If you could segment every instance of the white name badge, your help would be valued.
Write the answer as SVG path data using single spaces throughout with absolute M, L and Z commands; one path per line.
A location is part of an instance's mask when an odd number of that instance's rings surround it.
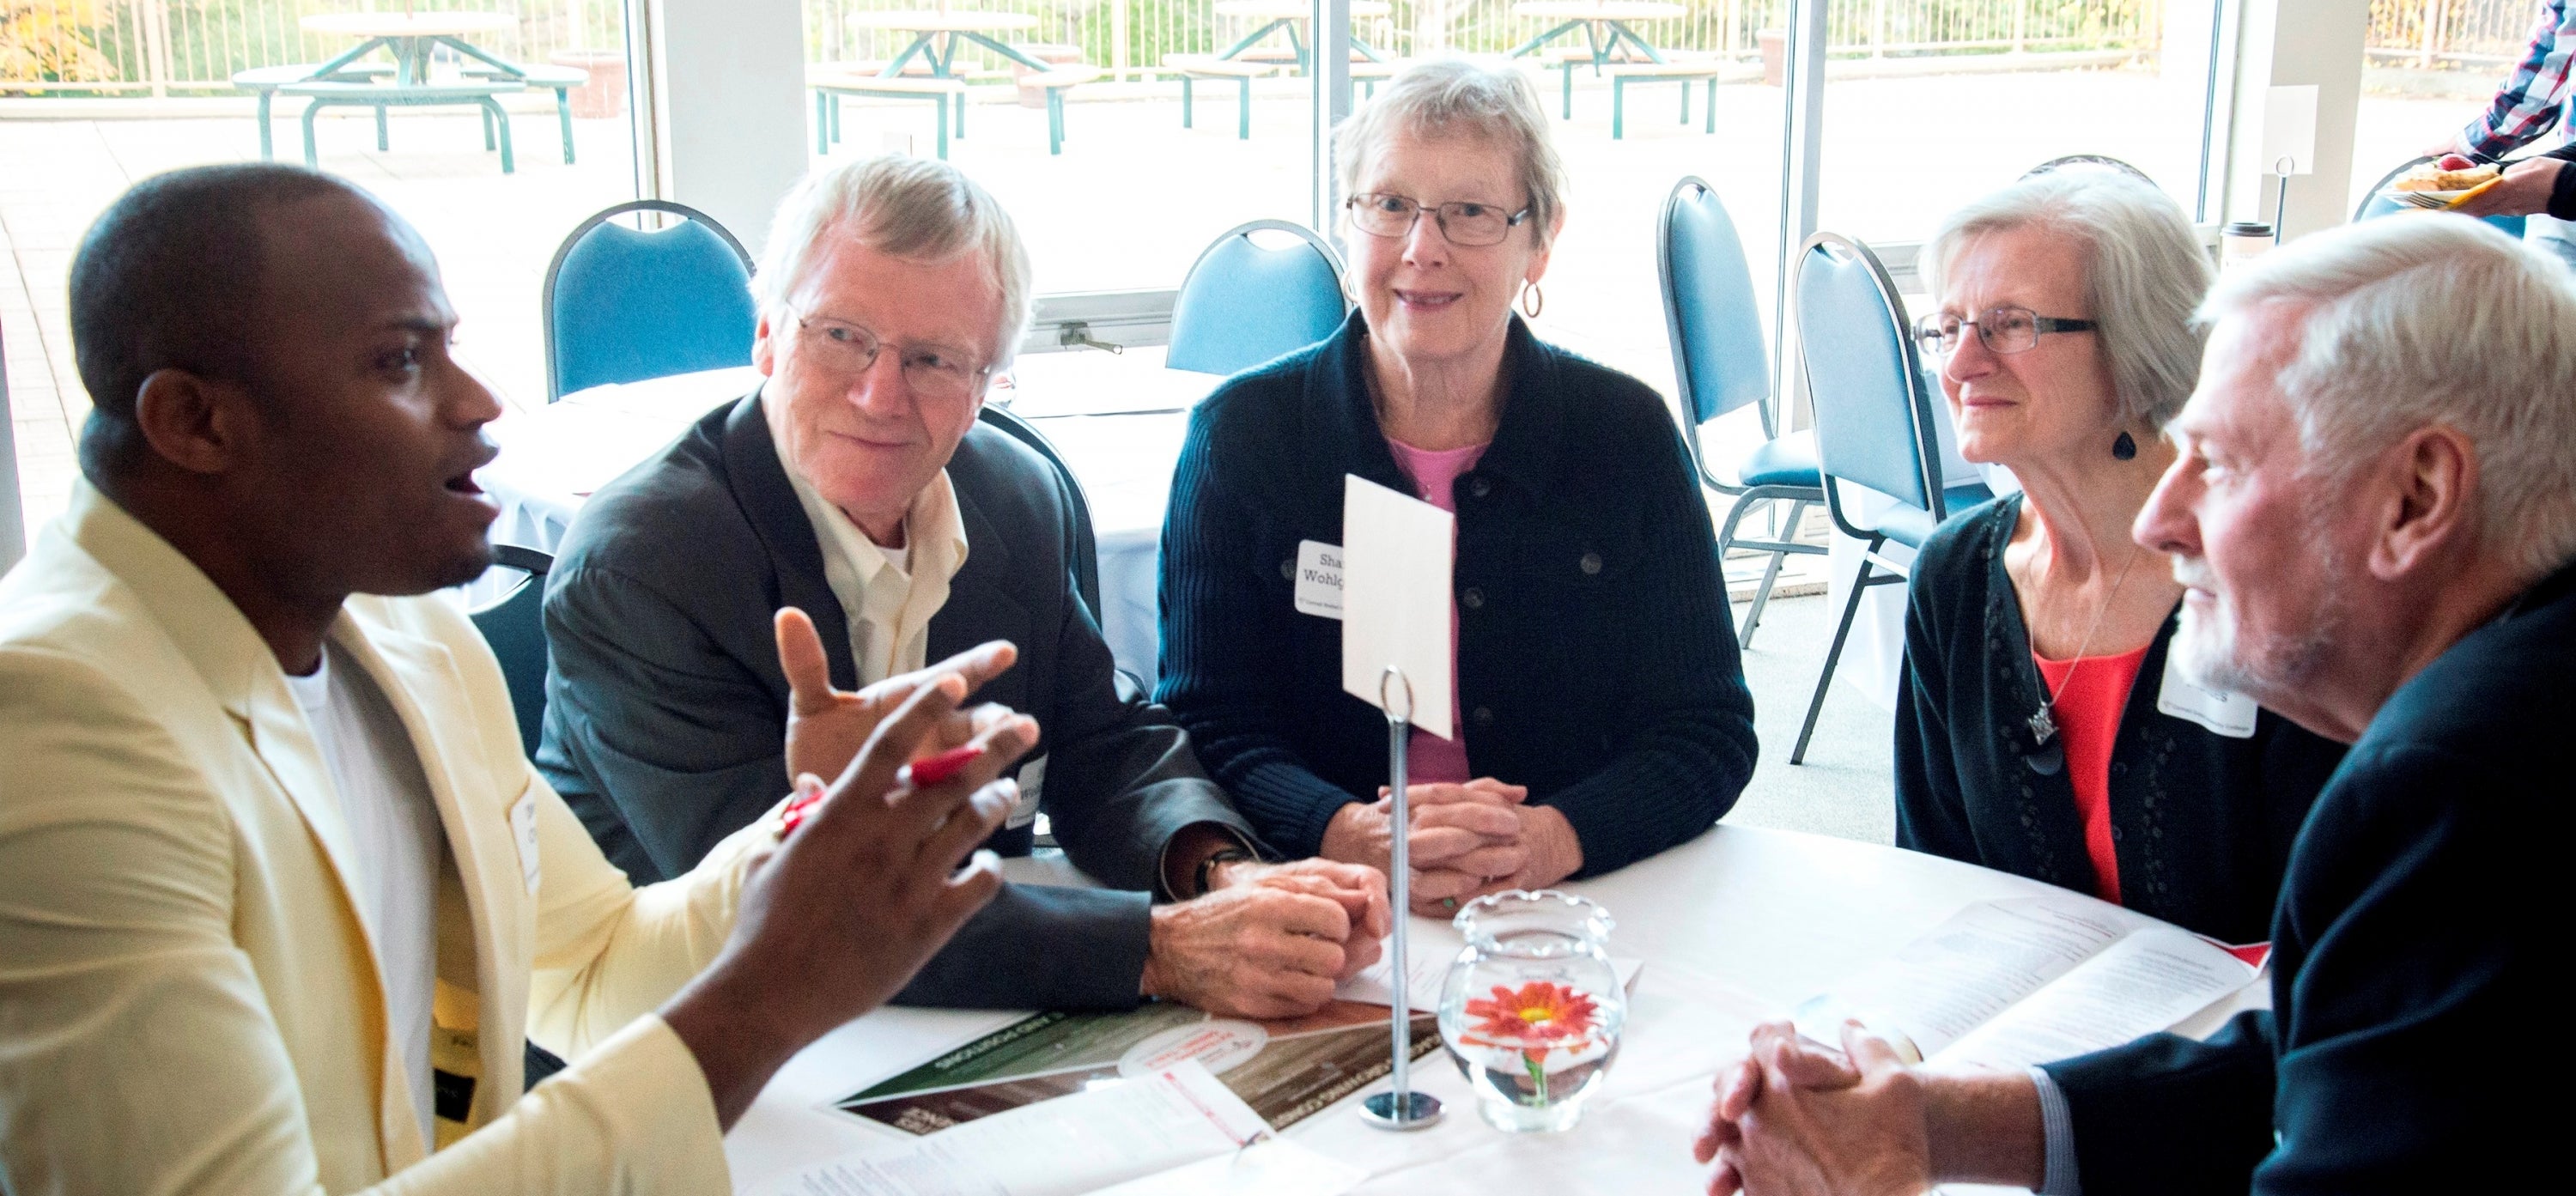
M 1337 620 L 1342 619 L 1342 550 L 1340 546 L 1308 540 L 1301 541 L 1295 579 L 1295 607 L 1298 612 Z
M 2256 728 L 2258 705 L 2252 698 L 2232 693 L 2207 689 L 2189 680 L 2181 670 L 2179 655 L 2170 644 L 2157 705 L 2160 713 L 2193 722 L 2218 735 L 2240 739 L 2251 738 Z
M 1035 820 L 1039 812 L 1042 788 L 1048 757 L 1041 755 L 1026 762 L 1021 766 L 1017 778 L 1020 797 L 1006 820 L 1006 829 L 1015 829 L 1029 824 Z
M 540 892 L 541 876 L 538 850 L 537 815 L 535 790 L 532 785 L 510 808 L 509 817 L 515 840 L 527 892 L 532 896 Z

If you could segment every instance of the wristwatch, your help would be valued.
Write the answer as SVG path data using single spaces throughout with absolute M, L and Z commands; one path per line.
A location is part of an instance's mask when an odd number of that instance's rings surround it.
M 1238 847 L 1224 847 L 1208 855 L 1198 863 L 1195 873 L 1196 895 L 1202 896 L 1211 891 L 1211 881 L 1215 868 L 1224 863 L 1251 861 L 1258 858 L 1251 853 Z

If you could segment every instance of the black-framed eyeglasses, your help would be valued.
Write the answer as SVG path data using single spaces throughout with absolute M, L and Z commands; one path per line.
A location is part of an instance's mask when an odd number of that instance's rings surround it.
M 1431 211 L 1443 236 L 1453 244 L 1465 247 L 1480 247 L 1501 243 L 1513 228 L 1529 218 L 1534 209 L 1528 206 L 1508 214 L 1499 205 L 1462 200 L 1432 206 L 1405 196 L 1383 193 L 1364 193 L 1351 196 L 1345 203 L 1355 226 L 1370 235 L 1388 238 L 1408 237 L 1424 212 Z
M 963 351 L 944 346 L 927 344 L 896 346 L 906 384 L 919 395 L 938 400 L 970 397 L 992 367 L 975 363 Z M 872 368 L 886 342 L 877 333 L 858 325 L 826 317 L 797 316 L 797 322 L 821 364 L 841 375 L 856 376 Z
M 1915 332 L 1925 351 L 1945 356 L 1959 349 L 1966 329 L 1973 328 L 1984 348 L 1999 355 L 2024 352 L 2036 347 L 2038 337 L 2045 334 L 2093 331 L 2098 325 L 2092 320 L 2044 317 L 2018 306 L 2005 305 L 1989 308 L 1972 319 L 1949 312 L 1930 313 L 1918 320 Z

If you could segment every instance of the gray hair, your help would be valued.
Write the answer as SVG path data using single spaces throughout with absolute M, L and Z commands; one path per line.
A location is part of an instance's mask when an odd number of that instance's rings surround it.
M 2452 216 L 2408 216 L 2369 221 L 2305 238 L 2226 275 L 2200 308 L 2199 319 L 2209 324 L 2279 300 L 2303 305 L 2297 350 L 2276 381 L 2299 426 L 2307 473 L 2339 479 L 2412 432 L 2430 425 L 2447 425 L 2471 439 L 2478 459 L 2482 541 L 2527 577 L 2537 578 L 2576 558 L 2576 347 L 2576 278 L 2563 266 L 2480 221 Z
M 1404 134 L 1423 136 L 1477 135 L 1498 142 L 1514 154 L 1520 181 L 1528 193 L 1534 244 L 1544 249 L 1563 211 L 1567 186 L 1565 169 L 1549 138 L 1547 117 L 1535 85 L 1517 70 L 1489 68 L 1455 58 L 1423 62 L 1398 72 L 1377 95 L 1344 121 L 1334 133 L 1341 191 L 1346 196 L 1357 189 L 1363 169 L 1393 137 Z
M 2123 418 L 2156 431 L 2177 414 L 2197 383 L 2204 331 L 2192 322 L 2192 312 L 2210 285 L 2212 270 L 2203 246 L 2177 204 L 2151 185 L 2113 170 L 2075 168 L 2026 178 L 1950 213 L 1923 252 L 1934 294 L 1969 242 L 1985 234 L 2032 227 L 2066 237 L 2083 247 L 2087 299 Z
M 969 254 L 981 256 L 1001 297 L 995 371 L 1010 365 L 1030 317 L 1031 267 L 1013 221 L 990 194 L 956 168 L 942 161 L 886 154 L 815 171 L 799 182 L 781 202 L 751 287 L 763 312 L 776 312 L 829 249 L 835 233 L 883 253 L 916 262 L 941 263 Z

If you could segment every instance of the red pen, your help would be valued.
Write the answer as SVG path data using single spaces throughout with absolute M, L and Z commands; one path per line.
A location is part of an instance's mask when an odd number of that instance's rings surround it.
M 909 781 L 916 789 L 934 786 L 951 779 L 984 753 L 985 748 L 982 744 L 969 743 L 913 763 L 909 767 Z

